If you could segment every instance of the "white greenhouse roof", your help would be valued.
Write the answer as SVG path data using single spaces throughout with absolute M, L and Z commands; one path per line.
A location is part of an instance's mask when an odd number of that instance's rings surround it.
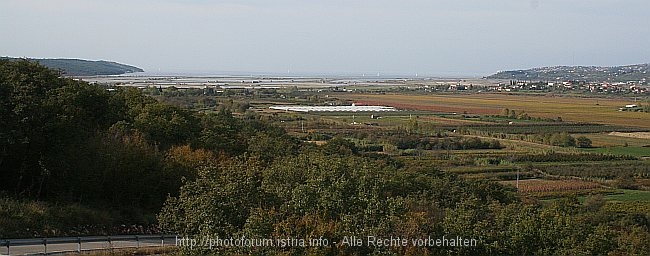
M 269 107 L 270 109 L 287 111 L 304 112 L 377 112 L 396 111 L 395 107 L 381 106 L 359 106 L 353 105 L 351 106 L 273 106 Z

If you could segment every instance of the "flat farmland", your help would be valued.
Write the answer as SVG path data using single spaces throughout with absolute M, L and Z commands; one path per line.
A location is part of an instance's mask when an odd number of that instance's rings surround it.
M 650 157 L 650 148 L 646 147 L 603 147 L 599 148 L 594 148 L 582 149 L 586 152 L 606 154 L 621 155 L 627 155 L 641 157 Z
M 586 134 L 585 136 L 592 140 L 594 147 L 623 147 L 627 142 L 627 146 L 632 147 L 647 147 L 650 151 L 650 138 L 640 137 L 629 137 L 614 135 L 615 134 L 636 134 L 634 133 L 602 133 Z M 648 133 L 639 132 L 639 134 L 646 134 Z
M 617 111 L 621 107 L 635 102 L 623 99 L 585 98 L 552 96 L 547 95 L 541 96 L 498 94 L 486 94 L 469 94 L 463 95 L 459 94 L 411 95 L 385 94 L 346 94 L 336 95 L 340 98 L 354 101 L 363 104 L 372 104 L 392 106 L 401 109 L 423 110 L 437 112 L 450 112 L 474 114 L 499 114 L 505 108 L 517 111 L 525 111 L 529 115 L 535 117 L 554 118 L 561 117 L 564 121 L 583 122 L 650 128 L 650 114 L 641 112 L 631 112 Z

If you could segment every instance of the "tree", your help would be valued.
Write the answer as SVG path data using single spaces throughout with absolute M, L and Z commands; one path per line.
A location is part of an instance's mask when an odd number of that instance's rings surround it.
M 46 105 L 56 116 L 55 137 L 60 140 L 69 140 L 75 137 L 86 137 L 91 135 L 99 130 L 104 130 L 123 118 L 119 104 L 115 105 L 110 99 L 109 93 L 102 88 L 84 83 L 75 81 L 72 81 L 64 86 L 51 91 L 47 100 Z
M 188 235 L 197 234 L 224 237 L 233 237 L 244 225 L 252 209 L 264 205 L 265 201 L 261 200 L 265 194 L 261 189 L 261 164 L 253 159 L 239 159 L 234 162 L 208 167 L 202 171 L 196 181 L 191 181 L 182 187 L 179 198 L 169 198 L 159 216 L 160 224 L 163 228 Z
M 518 115 L 517 119 L 524 120 L 529 120 L 531 119 L 529 115 L 523 111 Z
M 503 110 L 502 108 L 501 114 L 502 116 L 507 117 L 510 115 L 510 110 L 508 108 L 504 108 Z
M 592 141 L 588 138 L 584 136 L 580 136 L 576 139 L 577 143 L 577 147 L 582 148 L 590 148 L 592 145 Z
M 258 157 L 263 161 L 270 162 L 277 158 L 295 155 L 298 150 L 297 144 L 293 138 L 289 136 L 274 136 L 264 132 L 259 132 L 249 139 L 247 152 Z
M 155 99 L 145 95 L 141 91 L 136 88 L 130 87 L 123 87 L 118 89 L 116 93 L 112 94 L 111 100 L 114 106 L 121 106 L 122 115 L 127 119 L 125 120 L 131 122 L 144 110 L 145 106 L 157 103 Z
M 335 137 L 337 138 L 330 139 L 323 147 L 325 154 L 330 155 L 341 154 L 339 155 L 351 154 L 355 154 L 359 151 L 354 142 L 340 137 Z
M 229 155 L 239 155 L 245 152 L 248 147 L 248 142 L 247 137 L 242 134 L 245 125 L 242 121 L 233 117 L 231 113 L 226 108 L 222 108 L 217 114 L 205 114 L 201 116 L 201 124 L 202 130 L 200 131 L 198 140 L 194 141 L 195 146 L 217 152 L 222 152 Z
M 48 103 L 51 92 L 68 84 L 76 83 L 70 79 L 59 78 L 59 72 L 47 69 L 34 62 L 23 60 L 10 60 L 0 59 L 0 93 L 2 97 L 0 104 L 2 116 L 0 123 L 0 179 L 3 189 L 26 196 L 41 196 L 48 176 L 54 171 L 48 165 L 50 152 L 55 152 L 58 145 L 55 130 L 57 130 L 58 122 L 56 113 L 59 109 L 52 109 Z
M 561 132 L 563 133 L 558 133 L 552 134 L 549 141 L 551 145 L 565 147 L 571 147 L 576 146 L 576 140 L 572 136 L 565 132 Z
M 229 162 L 227 157 L 223 155 L 217 155 L 213 152 L 205 149 L 193 149 L 188 145 L 183 145 L 181 146 L 175 146 L 166 151 L 163 162 L 164 166 L 161 175 L 165 178 L 161 185 L 164 191 L 168 191 L 171 196 L 178 196 L 178 191 L 184 182 L 195 180 L 198 175 L 197 172 L 202 169 L 208 168 L 216 165 L 219 163 Z
M 507 117 L 511 118 L 515 118 L 515 119 L 517 118 L 517 114 L 515 110 L 510 110 L 509 116 Z
M 134 127 L 145 134 L 148 140 L 154 141 L 158 143 L 164 148 L 189 142 L 192 139 L 197 137 L 201 129 L 199 122 L 189 111 L 173 106 L 160 103 L 150 104 L 145 106 L 140 114 L 135 118 Z

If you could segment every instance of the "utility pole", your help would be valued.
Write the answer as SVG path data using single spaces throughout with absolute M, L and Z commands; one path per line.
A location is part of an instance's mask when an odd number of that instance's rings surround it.
M 516 187 L 518 191 L 519 188 L 519 172 L 520 168 L 517 168 L 516 183 Z

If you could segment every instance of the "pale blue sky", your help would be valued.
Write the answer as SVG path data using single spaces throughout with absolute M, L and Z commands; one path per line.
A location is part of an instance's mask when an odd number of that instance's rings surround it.
M 349 73 L 423 75 L 487 75 L 501 70 L 560 65 L 618 65 L 650 62 L 650 0 L 457 0 L 426 1 L 422 0 L 337 0 L 327 1 L 305 0 L 274 0 L 220 1 L 196 0 L 0 0 L 0 56 L 55 58 L 56 57 L 112 60 L 141 67 L 149 71 L 178 72 L 221 72 L 225 71 L 291 73 Z

